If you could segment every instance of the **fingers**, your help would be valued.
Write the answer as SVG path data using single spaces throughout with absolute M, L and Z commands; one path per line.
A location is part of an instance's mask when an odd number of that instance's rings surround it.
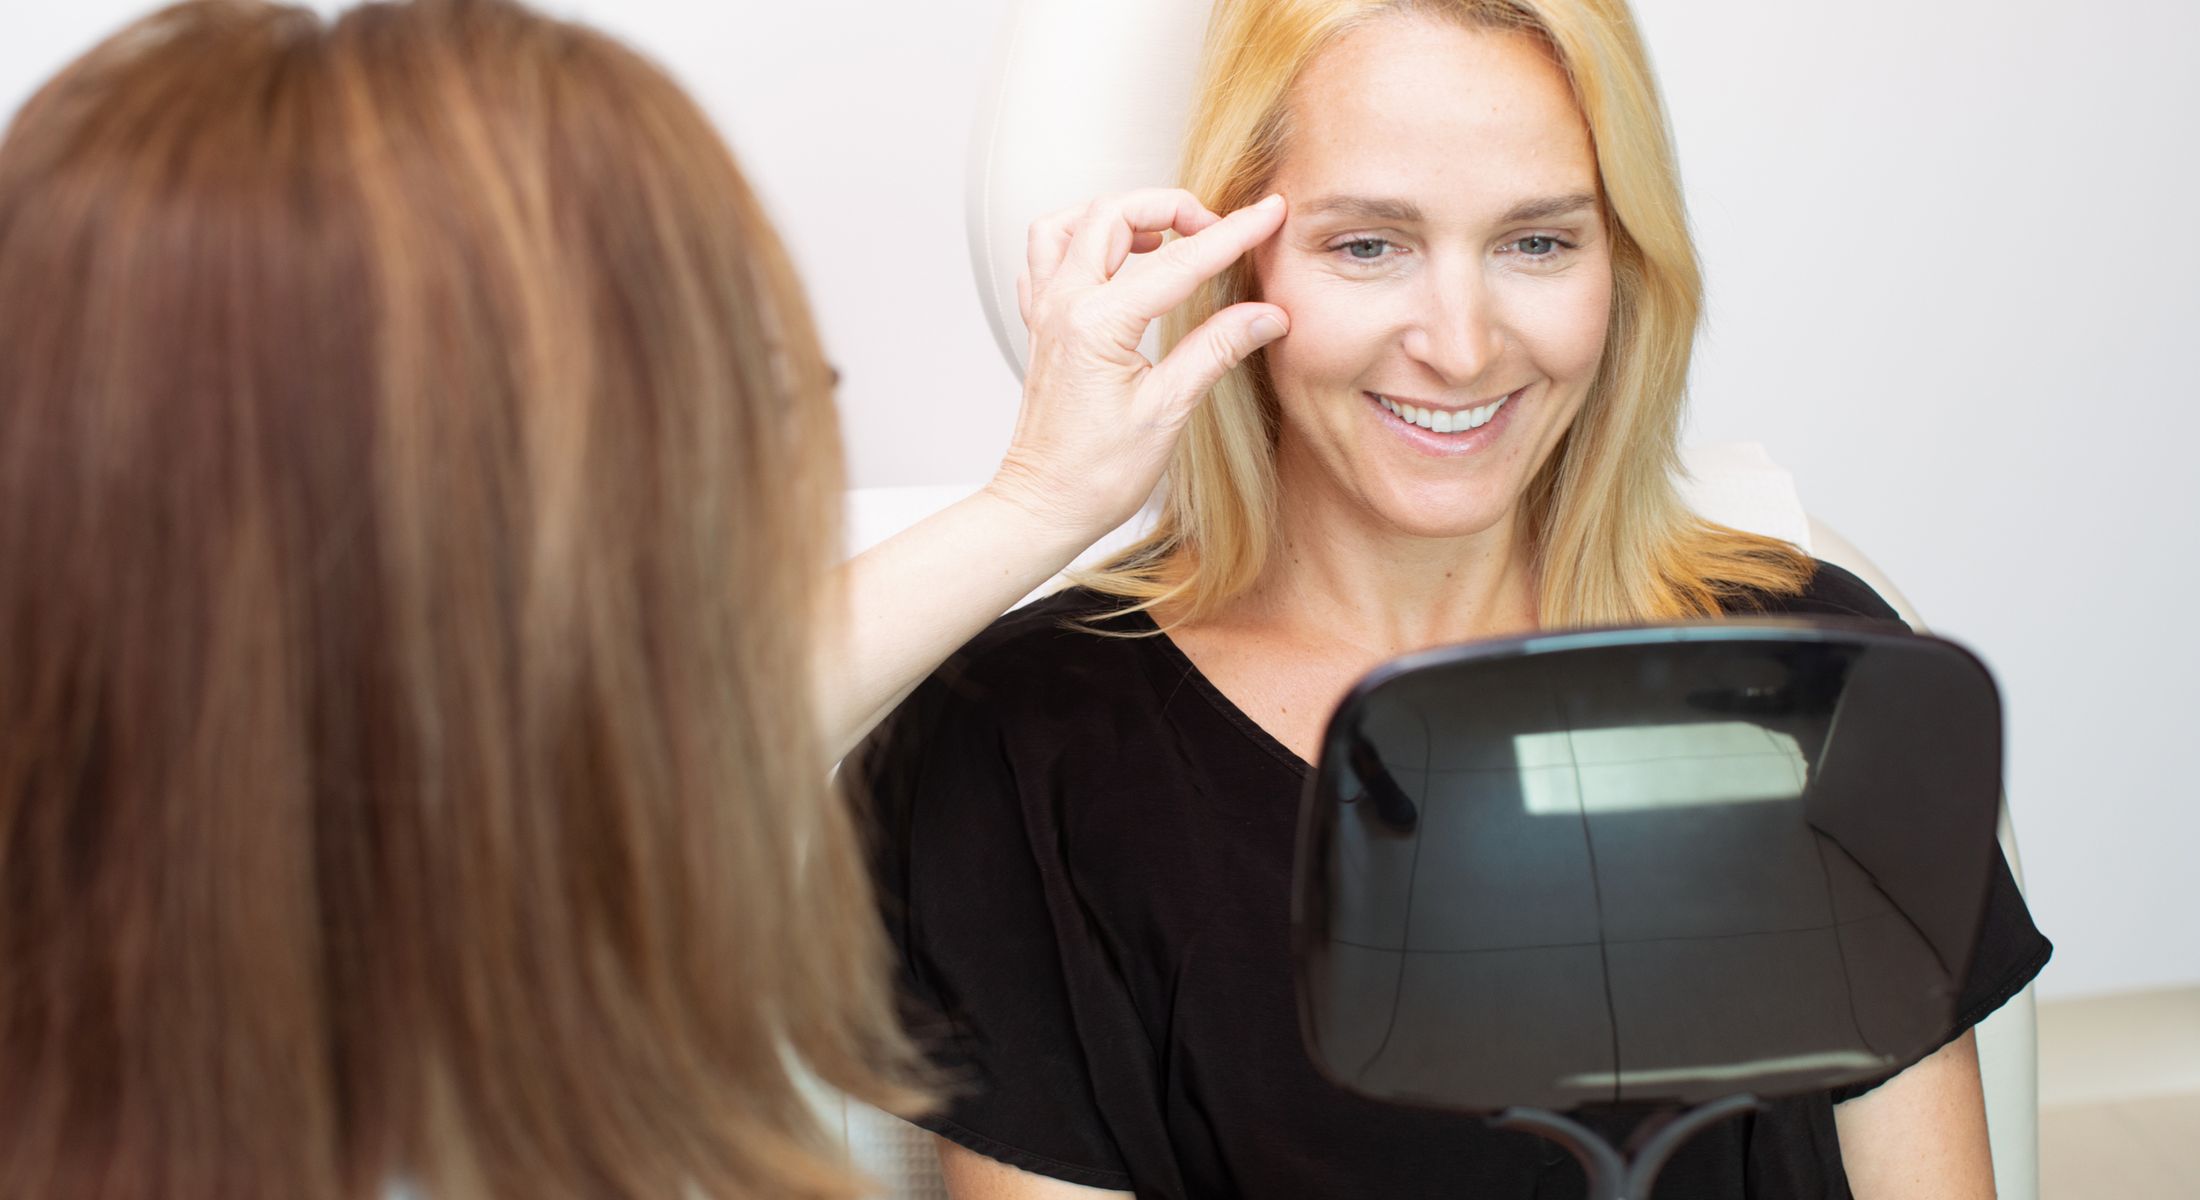
M 1024 324 L 1028 327 L 1032 319 L 1031 305 L 1034 293 L 1034 285 L 1032 260 L 1044 239 L 1046 253 L 1057 262 L 1067 243 L 1067 226 L 1051 227 L 1042 234 L 1041 224 L 1052 222 L 1058 217 L 1067 220 L 1063 213 L 1034 224 L 1027 245 L 1027 266 L 1019 273 L 1016 283 L 1018 309 Z M 1150 253 L 1164 243 L 1164 237 L 1160 232 L 1142 231 L 1133 237 L 1129 253 L 1134 254 Z
M 1021 303 L 1028 305 L 1030 295 L 1048 286 L 1070 247 L 1075 227 L 1088 212 L 1088 208 L 1066 209 L 1047 215 L 1034 222 L 1027 233 L 1027 261 L 1019 280 Z M 1127 248 L 1127 254 L 1145 254 L 1159 248 L 1166 241 L 1162 231 L 1137 230 Z M 1205 228 L 1219 218 L 1202 210 L 1204 217 L 1175 226 L 1175 232 L 1190 233 Z M 1116 255 L 1108 266 L 1109 275 L 1120 268 L 1123 255 Z M 1029 311 L 1026 306 L 1025 315 L 1028 324 Z
M 1158 247 L 1163 232 L 1193 235 L 1215 224 L 1220 219 L 1189 192 L 1182 189 L 1145 189 L 1095 201 L 1077 222 L 1059 269 L 1071 270 L 1077 282 L 1094 286 L 1109 279 L 1136 248 L 1140 234 L 1152 235 L 1152 244 Z
M 1083 206 L 1050 213 L 1033 222 L 1027 232 L 1027 260 L 1024 275 L 1029 279 L 1029 293 L 1035 296 L 1047 287 L 1069 247 L 1074 224 L 1086 212 Z M 1025 314 L 1028 323 L 1028 310 Z
M 1201 284 L 1214 277 L 1281 228 L 1286 208 L 1280 195 L 1274 195 L 1222 218 L 1195 234 L 1180 238 L 1156 250 L 1134 275 L 1128 272 L 1113 283 L 1113 291 L 1141 319 L 1154 320 L 1185 301 Z
M 1272 304 L 1249 302 L 1233 305 L 1218 312 L 1184 337 L 1154 369 L 1147 385 L 1159 390 L 1164 423 L 1173 425 L 1180 421 L 1227 373 L 1254 352 L 1288 332 L 1289 317 L 1282 309 Z
M 1150 253 L 1162 247 L 1169 232 L 1191 237 L 1222 220 L 1184 189 L 1145 189 L 1050 213 L 1033 222 L 1027 232 L 1026 284 L 1020 285 L 1020 305 L 1028 324 L 1030 300 L 1046 290 L 1066 261 L 1077 265 L 1077 281 L 1096 285 L 1114 276 L 1129 255 Z

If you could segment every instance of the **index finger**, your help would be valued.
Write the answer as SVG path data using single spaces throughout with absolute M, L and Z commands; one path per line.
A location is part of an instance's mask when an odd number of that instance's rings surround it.
M 1173 232 L 1190 237 L 1212 226 L 1222 219 L 1185 189 L 1143 189 L 1094 203 L 1076 229 L 1061 268 L 1088 285 L 1105 282 L 1122 264 L 1141 235 Z
M 1144 320 L 1157 319 L 1189 298 L 1198 287 L 1218 274 L 1280 229 L 1286 212 L 1282 195 L 1274 194 L 1257 203 L 1235 211 L 1196 234 L 1183 237 L 1160 248 L 1149 257 L 1142 268 L 1113 281 L 1109 290 Z

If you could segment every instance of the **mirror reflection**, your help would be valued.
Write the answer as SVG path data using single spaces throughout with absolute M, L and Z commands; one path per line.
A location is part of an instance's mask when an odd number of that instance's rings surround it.
M 1656 1101 L 1693 1102 L 1745 1090 L 1776 1096 L 1886 1073 L 1936 1046 L 1947 1028 L 1986 894 L 2000 777 L 2000 712 L 1992 681 L 1968 653 L 1932 638 L 1785 622 L 1573 635 L 1432 653 L 1361 685 L 1333 719 L 1303 819 L 1297 922 L 1302 1017 L 1315 1061 L 1337 1083 L 1382 1099 L 1469 1109 Z

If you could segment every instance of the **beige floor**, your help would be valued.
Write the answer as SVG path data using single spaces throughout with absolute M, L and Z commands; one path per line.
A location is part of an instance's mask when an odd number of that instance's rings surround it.
M 2190 1200 L 2200 1197 L 2200 1093 L 2042 1109 L 2041 1118 L 2041 1199 L 2048 1200 Z
M 2040 1004 L 2041 1200 L 2200 1200 L 2200 989 L 2179 989 Z

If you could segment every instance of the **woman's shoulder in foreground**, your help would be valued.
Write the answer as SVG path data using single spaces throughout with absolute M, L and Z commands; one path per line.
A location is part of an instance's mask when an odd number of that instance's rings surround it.
M 1122 612 L 1133 602 L 1080 587 L 1067 587 L 1001 616 L 949 658 L 941 671 L 962 675 L 981 674 L 989 677 L 1032 669 L 1058 669 L 1074 660 L 1106 659 L 1151 638 L 1114 636 L 1122 634 L 1151 634 L 1155 626 L 1146 616 Z
M 1813 559 L 1813 573 L 1799 593 L 1779 595 L 1753 590 L 1742 593 L 1727 603 L 1726 610 L 1729 616 L 1773 615 L 1850 617 L 1898 622 L 1903 620 L 1895 608 L 1855 574 L 1835 564 Z

